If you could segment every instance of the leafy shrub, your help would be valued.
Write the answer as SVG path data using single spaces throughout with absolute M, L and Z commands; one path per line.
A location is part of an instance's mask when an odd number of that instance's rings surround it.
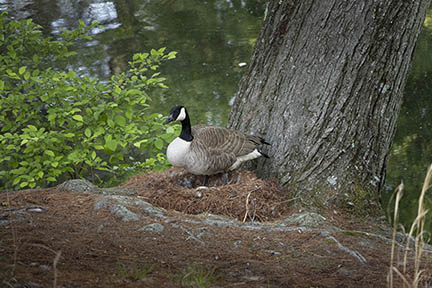
M 0 186 L 11 189 L 42 187 L 50 186 L 66 179 L 82 177 L 99 177 L 104 170 L 112 178 L 114 174 L 122 175 L 126 171 L 143 168 L 150 169 L 163 169 L 168 165 L 164 155 L 160 153 L 165 144 L 173 138 L 174 128 L 162 126 L 162 114 L 148 114 L 149 88 L 165 88 L 164 80 L 157 71 L 161 62 L 175 57 L 176 52 L 165 53 L 165 47 L 158 50 L 152 49 L 150 53 L 139 53 L 134 55 L 128 72 L 112 76 L 110 80 L 104 81 L 86 76 L 78 76 L 75 72 L 60 68 L 73 53 L 68 49 L 78 38 L 90 38 L 85 34 L 98 23 L 93 23 L 86 27 L 81 20 L 78 28 L 72 31 L 66 30 L 60 34 L 60 41 L 43 35 L 40 27 L 30 20 L 9 20 L 7 12 L 1 12 L 0 17 Z M 131 157 L 132 152 L 146 160 L 141 163 L 136 161 Z

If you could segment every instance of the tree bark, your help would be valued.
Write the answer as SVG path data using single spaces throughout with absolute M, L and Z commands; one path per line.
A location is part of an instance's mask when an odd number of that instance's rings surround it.
M 384 183 L 386 165 L 402 100 L 402 96 L 416 41 L 422 26 L 430 0 L 403 1 L 399 0 L 383 0 L 369 1 L 347 0 L 339 1 L 285 0 L 269 2 L 260 32 L 247 73 L 242 80 L 231 112 L 228 126 L 262 136 L 272 144 L 266 152 L 272 157 L 268 160 L 260 160 L 256 167 L 259 175 L 266 177 L 275 177 L 293 196 L 296 202 L 308 206 L 317 206 L 333 204 L 340 206 L 354 206 L 361 209 L 377 204 L 379 192 Z

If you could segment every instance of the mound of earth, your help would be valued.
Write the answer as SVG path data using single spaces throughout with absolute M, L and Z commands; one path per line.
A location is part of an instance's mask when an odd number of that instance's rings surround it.
M 136 176 L 120 187 L 101 189 L 86 181 L 72 180 L 50 189 L 0 192 L 0 287 L 386 287 L 390 263 L 392 235 L 388 225 L 375 219 L 353 218 L 333 209 L 322 215 L 288 208 L 289 199 L 280 192 L 276 184 L 259 179 L 251 172 L 241 171 L 230 175 L 230 184 L 218 187 L 219 176 L 212 177 L 209 189 L 196 189 L 203 180 L 175 168 L 164 172 L 154 172 Z M 432 285 L 432 248 L 427 244 L 420 260 L 422 274 L 421 287 Z M 404 234 L 397 234 L 394 266 L 402 272 L 406 238 Z M 414 250 L 409 248 L 405 275 L 410 282 L 414 276 Z M 394 287 L 402 286 L 402 279 L 394 272 Z

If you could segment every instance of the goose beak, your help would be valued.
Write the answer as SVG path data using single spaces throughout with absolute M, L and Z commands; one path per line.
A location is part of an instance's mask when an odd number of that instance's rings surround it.
M 172 115 L 169 115 L 168 119 L 163 122 L 164 126 L 165 125 L 175 120 L 176 119 L 173 119 Z

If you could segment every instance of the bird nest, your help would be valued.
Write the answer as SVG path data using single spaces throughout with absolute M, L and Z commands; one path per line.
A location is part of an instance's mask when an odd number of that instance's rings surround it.
M 276 183 L 257 178 L 253 172 L 247 171 L 235 171 L 229 174 L 228 185 L 223 185 L 221 175 L 216 175 L 209 177 L 208 187 L 198 187 L 202 182 L 202 177 L 190 174 L 181 169 L 173 168 L 164 172 L 151 172 L 134 176 L 122 186 L 134 191 L 148 202 L 156 206 L 189 214 L 195 214 L 208 213 L 226 216 L 243 221 L 268 221 L 276 219 L 288 214 L 288 204 L 290 199 L 282 193 L 279 187 Z

